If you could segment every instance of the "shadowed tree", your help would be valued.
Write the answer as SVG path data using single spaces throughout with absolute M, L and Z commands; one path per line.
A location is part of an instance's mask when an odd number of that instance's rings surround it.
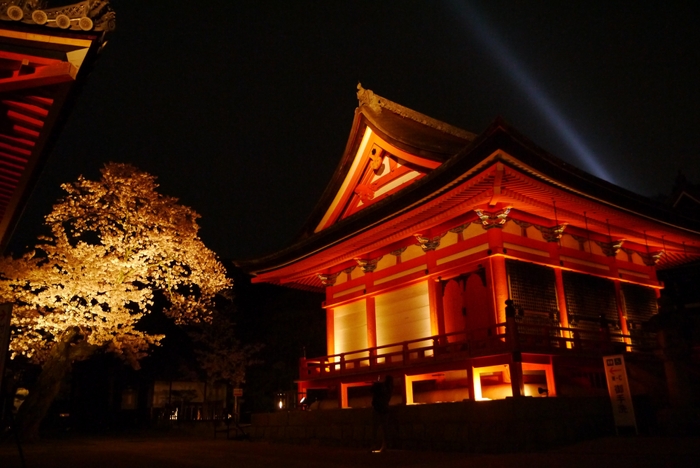
M 233 388 L 237 388 L 246 382 L 246 371 L 249 366 L 262 363 L 253 357 L 264 347 L 258 343 L 251 343 L 245 344 L 236 338 L 233 316 L 235 309 L 232 292 L 228 290 L 217 296 L 217 305 L 212 312 L 212 322 L 199 324 L 191 328 L 190 335 L 193 340 L 195 355 L 200 366 L 210 383 L 223 383 Z
M 75 361 L 87 358 L 98 350 L 115 353 L 135 367 L 151 346 L 157 345 L 163 336 L 149 333 L 139 328 L 139 321 L 150 312 L 160 311 L 179 325 L 210 320 L 214 295 L 231 285 L 222 264 L 198 237 L 197 212 L 179 204 L 176 199 L 159 194 L 155 177 L 130 165 L 110 163 L 103 167 L 100 181 L 90 181 L 80 176 L 77 182 L 61 186 L 68 194 L 56 204 L 44 221 L 51 234 L 40 238 L 35 250 L 18 259 L 4 258 L 0 266 L 0 300 L 14 303 L 10 349 L 14 356 L 23 355 L 43 365 L 41 375 L 16 416 L 20 432 L 25 440 L 37 438 L 40 423 L 57 393 L 62 379 Z

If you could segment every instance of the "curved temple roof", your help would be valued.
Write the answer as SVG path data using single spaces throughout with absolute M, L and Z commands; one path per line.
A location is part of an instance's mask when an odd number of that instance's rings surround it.
M 363 175 L 372 190 L 371 200 L 373 204 L 381 199 L 381 185 L 388 183 L 390 187 L 385 190 L 387 195 L 405 187 L 425 175 L 451 158 L 476 138 L 475 134 L 450 125 L 404 107 L 363 88 L 358 84 L 358 104 L 345 151 L 329 184 L 302 231 L 301 237 L 306 237 L 327 227 L 329 221 L 333 222 L 360 209 L 359 205 L 355 210 L 343 206 L 344 212 L 334 216 L 328 212 L 336 201 L 346 205 L 353 200 L 340 200 L 343 190 L 354 190 L 360 182 Z M 393 159 L 392 167 L 387 167 L 383 178 L 375 175 L 378 169 L 370 165 L 386 155 Z M 366 196 L 361 197 L 365 207 L 370 204 Z M 356 181 L 350 180 L 354 169 Z M 396 166 L 404 166 L 403 170 L 396 171 Z M 393 177 L 387 177 L 389 172 L 394 172 Z M 366 147 L 361 148 L 366 137 Z M 382 154 L 373 154 L 375 149 Z M 344 184 L 353 185 L 344 188 Z M 368 136 L 368 128 L 372 135 Z M 358 174 L 364 170 L 366 174 Z M 416 172 L 413 176 L 408 172 Z
M 106 33 L 114 28 L 114 13 L 106 0 L 90 0 L 54 8 L 48 2 L 33 0 L 12 0 L 0 3 L 0 250 L 4 250 L 31 190 L 37 179 L 52 145 L 57 136 L 81 82 L 94 62 L 99 51 L 105 43 Z
M 479 137 L 400 106 L 359 87 L 359 103 L 346 149 L 337 170 L 298 240 L 287 248 L 262 258 L 235 262 L 238 266 L 256 276 L 256 280 L 312 289 L 322 288 L 318 275 L 345 262 L 403 243 L 415 242 L 415 234 L 444 232 L 462 223 L 477 220 L 476 210 L 492 212 L 510 208 L 512 217 L 544 226 L 567 224 L 567 232 L 602 241 L 624 240 L 626 247 L 658 260 L 657 267 L 664 268 L 700 258 L 700 223 L 670 208 L 593 176 L 547 153 L 502 120 L 496 120 Z M 371 144 L 377 145 L 385 161 L 397 160 L 394 171 L 407 166 L 404 184 L 394 182 L 394 189 L 372 198 L 381 191 L 380 176 L 371 172 Z M 362 184 L 373 179 L 376 185 Z M 361 171 L 362 163 L 370 168 Z

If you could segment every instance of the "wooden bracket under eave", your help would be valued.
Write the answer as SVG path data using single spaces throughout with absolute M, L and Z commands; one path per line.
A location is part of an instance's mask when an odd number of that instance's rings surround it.
M 498 203 L 501 197 L 502 191 L 502 183 L 504 172 L 504 166 L 501 162 L 496 163 L 494 182 L 493 180 L 493 193 L 490 201 L 489 202 L 489 206 L 493 207 Z

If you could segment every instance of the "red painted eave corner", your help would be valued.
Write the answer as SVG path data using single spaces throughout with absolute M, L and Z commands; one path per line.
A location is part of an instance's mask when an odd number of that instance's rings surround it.
M 358 98 L 359 104 L 355 111 L 350 133 L 343 154 L 335 171 L 324 192 L 296 238 L 301 240 L 314 235 L 316 228 L 326 213 L 343 183 L 354 160 L 361 143 L 366 127 L 392 145 L 403 151 L 441 164 L 452 158 L 475 139 L 476 135 L 402 106 L 362 88 L 358 85 Z
M 498 117 L 475 141 L 466 151 L 471 152 L 475 151 L 481 146 L 485 147 L 484 154 L 500 150 L 512 156 L 518 161 L 536 170 L 540 174 L 530 173 L 547 184 L 556 183 L 560 186 L 623 210 L 670 225 L 700 233 L 700 219 L 694 219 L 672 208 L 667 204 L 651 199 L 599 178 L 568 163 L 542 149 L 508 123 L 502 117 Z M 505 161 L 514 167 L 513 162 Z M 523 165 L 520 170 L 525 169 Z
M 281 281 L 279 277 L 275 276 L 258 275 L 253 272 L 251 279 L 251 283 L 256 284 L 268 284 L 296 289 L 316 293 L 325 293 L 325 288 L 321 283 L 320 279 L 315 276 L 310 276 L 304 279 L 287 282 Z
M 0 137 L 0 171 L 6 188 L 0 208 L 0 249 L 4 251 L 14 230 L 31 191 L 38 179 L 47 158 L 59 134 L 80 88 L 77 83 L 84 80 L 94 63 L 100 46 L 103 42 L 104 34 L 73 32 L 3 21 L 0 25 L 0 57 L 4 62 L 5 69 L 4 78 L 0 79 L 0 99 L 2 131 Z

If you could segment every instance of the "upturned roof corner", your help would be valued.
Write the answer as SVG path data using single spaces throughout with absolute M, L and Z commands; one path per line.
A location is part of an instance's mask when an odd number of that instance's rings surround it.
M 376 94 L 371 90 L 363 88 L 360 82 L 357 87 L 357 95 L 360 108 L 365 107 L 377 114 L 381 114 L 383 108 L 401 117 L 412 120 L 423 125 L 453 136 L 471 141 L 478 135 L 446 123 L 401 105 Z

